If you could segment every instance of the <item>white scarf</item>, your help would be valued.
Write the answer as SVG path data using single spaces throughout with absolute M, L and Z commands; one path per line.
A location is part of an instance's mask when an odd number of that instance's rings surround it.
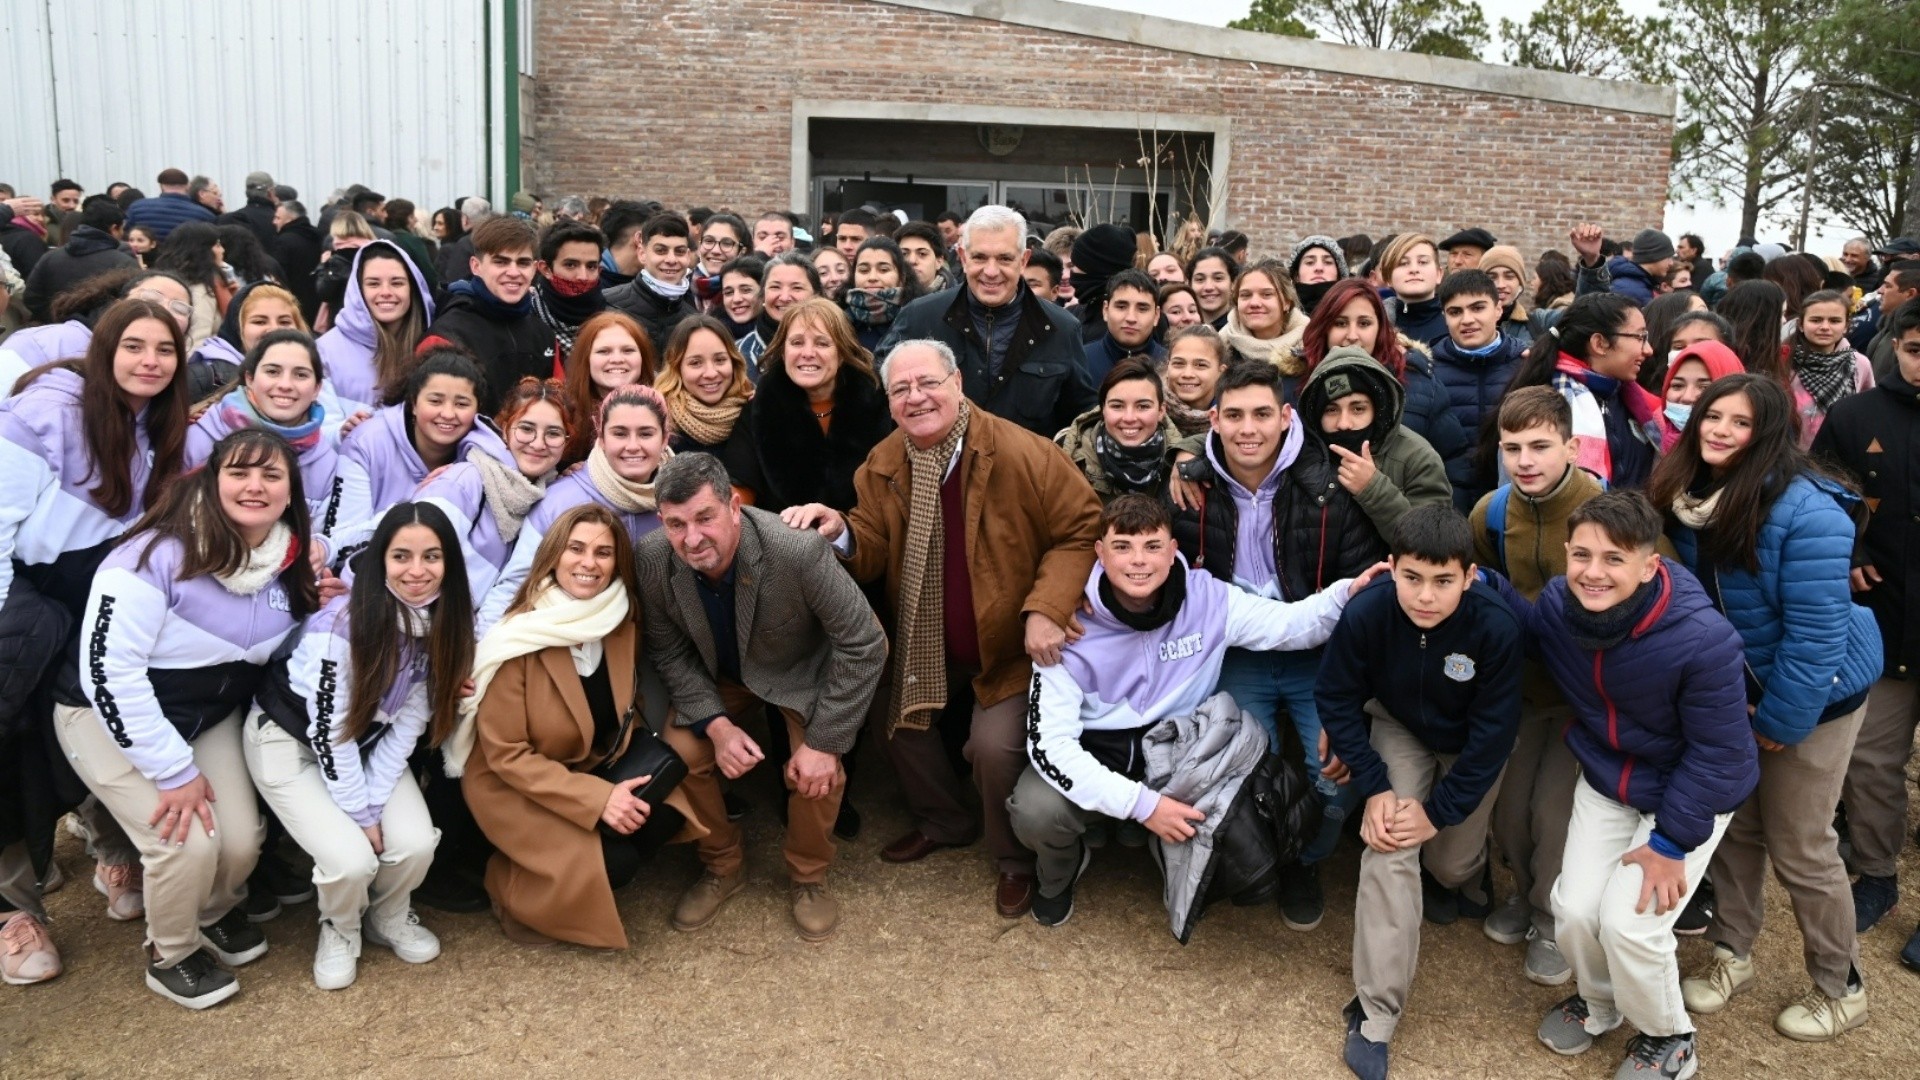
M 297 558 L 299 553 L 291 551 L 293 540 L 290 528 L 282 521 L 276 520 L 263 542 L 251 550 L 244 565 L 230 575 L 215 575 L 222 586 L 233 595 L 250 597 L 255 595 L 278 576 L 291 562 L 290 555 Z
M 657 508 L 654 485 L 651 481 L 642 483 L 629 480 L 616 471 L 600 446 L 596 444 L 590 452 L 587 462 L 589 476 L 595 488 L 618 509 L 627 513 L 652 513 Z M 663 452 L 662 463 L 674 456 L 670 449 Z
M 534 598 L 531 608 L 502 619 L 478 643 L 475 653 L 472 694 L 462 699 L 457 725 L 442 747 L 446 776 L 459 779 L 475 741 L 474 720 L 488 687 L 501 666 L 508 661 L 555 646 L 568 646 L 577 672 L 584 676 L 598 668 L 603 655 L 603 640 L 630 616 L 630 602 L 626 588 L 616 580 L 592 599 L 576 599 L 550 581 Z
M 1683 492 L 1675 497 L 1671 505 L 1672 512 L 1682 524 L 1697 531 L 1705 530 L 1712 525 L 1724 489 L 1717 489 L 1710 495 L 1703 498 Z
M 648 289 L 669 300 L 678 300 L 686 294 L 692 285 L 692 274 L 684 275 L 678 283 L 671 284 L 664 282 L 652 275 L 650 271 L 643 269 L 641 275 Z

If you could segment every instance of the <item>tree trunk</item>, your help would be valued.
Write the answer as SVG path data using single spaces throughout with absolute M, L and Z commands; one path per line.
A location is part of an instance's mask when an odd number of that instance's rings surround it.
M 1913 138 L 1913 164 L 1909 175 L 1903 217 L 1904 221 L 1899 222 L 1898 234 L 1920 241 L 1920 123 L 1917 123 Z

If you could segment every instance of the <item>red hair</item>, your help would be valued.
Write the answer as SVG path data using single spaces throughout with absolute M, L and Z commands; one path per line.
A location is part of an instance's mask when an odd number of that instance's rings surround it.
M 1318 304 L 1303 331 L 1301 349 L 1307 372 L 1311 372 L 1328 353 L 1328 337 L 1333 320 L 1356 298 L 1366 299 L 1380 327 L 1372 351 L 1372 357 L 1404 383 L 1406 360 L 1406 351 L 1378 293 L 1364 279 L 1348 278 L 1335 283 Z

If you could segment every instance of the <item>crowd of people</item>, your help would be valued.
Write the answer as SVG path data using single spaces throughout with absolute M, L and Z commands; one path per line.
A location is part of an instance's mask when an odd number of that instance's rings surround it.
M 860 832 L 858 748 L 879 742 L 914 824 L 879 852 L 897 865 L 981 843 L 999 915 L 1061 926 L 1096 848 L 1155 846 L 1172 933 L 1184 943 L 1209 903 L 1272 904 L 1293 931 L 1321 925 L 1331 856 L 1360 848 L 1344 1061 L 1358 1077 L 1381 1078 L 1415 977 L 1422 924 L 1476 919 L 1534 983 L 1575 988 L 1539 1025 L 1545 1047 L 1569 1056 L 1630 1025 L 1619 1076 L 1693 1076 L 1697 1023 L 1752 986 L 1769 860 L 1803 936 L 1808 988 L 1777 1012 L 1780 1035 L 1826 1042 L 1867 1021 L 1860 937 L 1896 907 L 1916 714 L 1910 573 L 1920 512 L 1920 244 L 1850 242 L 1835 261 L 1745 239 L 1716 266 L 1700 237 L 1573 227 L 1567 253 L 1526 255 L 1477 226 L 1450 235 L 1310 236 L 1277 253 L 1186 221 L 1167 249 L 1119 223 L 1036 233 L 1016 210 L 992 204 L 923 221 L 865 206 L 820 220 L 605 199 L 469 199 L 429 215 L 358 185 L 329 197 L 316 225 L 292 189 L 251 173 L 243 208 L 225 212 L 218 184 L 168 168 L 155 195 L 58 181 L 46 201 L 0 186 L 0 604 L 0 975 L 20 985 L 61 974 L 45 906 L 58 821 L 84 837 L 109 919 L 145 922 L 145 984 L 193 1010 L 232 998 L 282 904 L 316 901 L 315 985 L 351 986 L 365 944 L 426 964 L 441 948 L 415 908 L 491 913 L 515 943 L 626 947 L 616 896 L 668 843 L 694 844 L 701 868 L 667 917 L 685 933 L 710 926 L 745 882 L 738 780 L 775 769 L 796 933 L 824 941 L 843 918 L 827 879 L 841 841 Z M 1707 934 L 1711 956 L 1682 975 L 1674 935 Z M 1920 970 L 1920 930 L 1900 958 Z

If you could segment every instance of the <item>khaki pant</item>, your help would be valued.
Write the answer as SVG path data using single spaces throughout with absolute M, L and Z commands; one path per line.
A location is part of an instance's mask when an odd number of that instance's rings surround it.
M 1804 741 L 1780 751 L 1759 750 L 1760 780 L 1754 793 L 1735 814 L 1709 868 L 1716 895 L 1716 916 L 1709 935 L 1741 957 L 1748 957 L 1762 927 L 1765 871 L 1770 858 L 1775 875 L 1789 895 L 1803 939 L 1804 962 L 1817 987 L 1830 998 L 1843 998 L 1858 956 L 1855 914 L 1847 873 L 1838 851 L 1838 838 L 1832 822 L 1855 739 L 1866 711 L 1864 707 L 1819 725 Z
M 712 742 L 669 719 L 662 736 L 688 765 L 688 775 L 681 785 L 697 820 L 710 826 L 708 834 L 696 843 L 703 866 L 716 875 L 729 876 L 742 869 L 745 849 L 739 825 L 727 819 Z M 786 864 L 792 880 L 802 885 L 823 882 L 837 852 L 832 833 L 845 787 L 845 767 L 839 769 L 827 797 L 817 799 L 803 798 L 783 776 L 789 792 L 784 850 Z M 763 710 L 765 705 L 742 685 L 720 682 L 717 687 L 728 717 L 737 724 Z M 797 712 L 781 708 L 791 746 L 803 745 L 806 727 Z
M 255 786 L 291 836 L 312 859 L 319 917 L 353 941 L 358 941 L 363 914 L 400 914 L 408 910 L 411 894 L 427 874 L 439 838 L 418 785 L 409 771 L 402 773 L 380 817 L 383 852 L 376 855 L 365 832 L 336 804 L 322 776 L 315 753 L 280 726 L 255 712 L 244 720 L 244 757 Z M 359 752 L 348 745 L 341 752 Z
M 1360 1029 L 1367 1039 L 1377 1042 L 1390 1041 L 1403 1010 L 1416 971 L 1424 906 L 1419 870 L 1423 864 L 1444 887 L 1453 888 L 1478 881 L 1485 867 L 1489 819 L 1500 789 L 1498 778 L 1472 814 L 1461 822 L 1441 829 L 1435 837 L 1417 848 L 1382 853 L 1366 847 L 1362 854 L 1356 902 L 1352 960 L 1357 996 L 1366 1017 Z M 1372 717 L 1371 745 L 1386 766 L 1392 791 L 1398 797 L 1424 800 L 1458 757 L 1428 749 L 1409 730 L 1377 708 L 1368 709 Z
M 1572 710 L 1563 705 L 1546 708 L 1523 706 L 1514 749 L 1505 771 L 1490 822 L 1491 833 L 1514 879 L 1516 893 L 1530 902 L 1536 934 L 1551 940 L 1555 935 L 1552 890 L 1563 859 L 1578 778 L 1578 763 L 1562 736 Z
M 1565 844 L 1567 857 L 1552 889 L 1552 911 L 1558 927 L 1557 943 L 1578 981 L 1578 990 L 1590 1009 L 1589 1030 L 1607 1027 L 1619 1015 L 1642 1033 L 1661 1037 L 1685 1034 L 1695 1029 L 1682 1000 L 1673 929 L 1686 905 L 1684 900 L 1662 915 L 1651 902 L 1644 912 L 1637 911 L 1644 879 L 1641 868 L 1621 864 L 1623 855 L 1646 844 L 1656 824 L 1655 816 L 1604 796 L 1583 780 L 1577 782 Z M 1698 886 L 1733 815 L 1717 815 L 1711 837 L 1687 855 L 1683 865 L 1689 898 Z
M 201 927 L 217 921 L 242 901 L 247 878 L 257 861 L 265 832 L 242 753 L 241 734 L 242 715 L 238 712 L 206 728 L 192 743 L 194 762 L 214 791 L 215 836 L 210 836 L 197 820 L 190 825 L 185 843 L 177 845 L 163 841 L 150 821 L 159 805 L 159 788 L 134 768 L 92 710 L 58 705 L 54 713 L 58 742 L 82 781 L 119 824 L 141 853 L 148 939 L 162 966 L 171 966 L 202 947 Z
M 1908 802 L 1906 767 L 1913 750 L 1917 718 L 1920 718 L 1920 682 L 1908 679 L 1883 678 L 1872 689 L 1848 765 L 1843 792 L 1852 842 L 1855 869 L 1866 876 L 1896 877 L 1897 861 L 1907 836 Z
M 1018 694 L 992 706 L 975 705 L 963 756 L 970 763 L 982 810 L 978 823 L 968 801 L 966 788 L 952 767 L 938 722 L 924 731 L 900 727 L 886 740 L 888 752 L 919 830 L 930 839 L 945 844 L 968 844 L 984 829 L 988 849 L 1001 873 L 1033 874 L 1035 857 L 1014 835 L 1007 803 L 1022 772 L 1028 767 L 1025 726 L 1027 696 Z

